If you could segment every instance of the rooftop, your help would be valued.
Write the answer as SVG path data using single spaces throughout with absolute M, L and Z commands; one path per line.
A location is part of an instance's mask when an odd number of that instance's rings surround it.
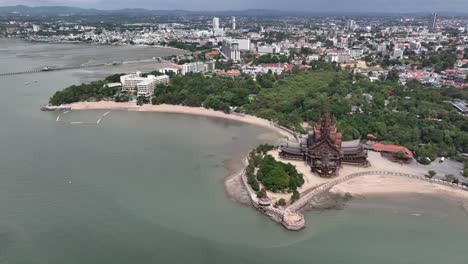
M 379 152 L 387 152 L 394 153 L 401 152 L 405 153 L 406 157 L 413 159 L 413 154 L 410 150 L 403 146 L 394 145 L 378 143 L 373 143 L 373 150 Z

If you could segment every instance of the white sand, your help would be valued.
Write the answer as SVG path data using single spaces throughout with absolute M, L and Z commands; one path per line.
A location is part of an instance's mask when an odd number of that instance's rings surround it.
M 343 183 L 334 187 L 331 191 L 338 193 L 344 193 L 348 192 L 355 195 L 412 193 L 419 194 L 451 195 L 468 199 L 468 192 L 449 187 L 408 178 L 393 176 L 363 176 Z M 267 120 L 248 115 L 242 115 L 228 114 L 218 111 L 197 107 L 191 107 L 176 105 L 149 105 L 138 106 L 133 102 L 118 103 L 109 101 L 102 101 L 98 102 L 84 102 L 74 103 L 70 105 L 72 110 L 83 110 L 102 109 L 123 110 L 147 112 L 176 113 L 222 118 L 239 121 L 264 127 L 273 130 L 285 137 L 291 138 L 290 134 L 274 126 Z M 418 175 L 424 175 L 427 171 L 423 168 L 416 168 L 394 163 L 382 157 L 379 153 L 373 152 L 369 152 L 369 158 L 370 166 L 366 167 L 343 165 L 339 172 L 339 176 L 331 179 L 322 178 L 312 173 L 309 166 L 301 161 L 280 160 L 279 156 L 279 152 L 276 150 L 269 153 L 278 160 L 295 165 L 299 172 L 303 173 L 305 181 L 304 185 L 298 189 L 300 193 L 327 182 L 332 181 L 356 172 L 375 170 L 381 170 L 394 171 Z M 268 192 L 269 197 L 274 201 L 283 198 L 288 202 L 292 194 L 277 194 Z
M 341 193 L 350 193 L 356 195 L 389 194 L 399 194 L 403 193 L 410 194 L 421 194 L 448 195 L 468 199 L 468 192 L 459 189 L 410 178 L 394 176 L 363 176 L 351 180 L 338 185 L 331 189 L 332 192 Z M 422 167 L 407 166 L 404 164 L 397 164 L 383 157 L 378 152 L 369 152 L 368 160 L 372 166 L 366 168 L 350 166 L 344 166 L 340 171 L 340 175 L 347 175 L 356 172 L 374 170 L 382 170 L 399 172 L 411 174 L 419 176 L 424 176 L 428 171 Z
M 404 177 L 390 176 L 362 176 L 345 182 L 334 187 L 331 191 L 337 193 L 350 193 L 354 195 L 391 194 L 397 195 L 398 194 L 421 194 L 444 195 L 454 196 L 468 200 L 468 192 L 463 190 L 437 184 L 433 184 L 428 182 Z
M 184 114 L 204 116 L 220 118 L 239 121 L 271 129 L 284 137 L 290 138 L 293 136 L 275 126 L 268 120 L 249 115 L 226 114 L 226 113 L 200 107 L 192 107 L 177 105 L 167 105 L 169 104 L 156 105 L 146 104 L 142 106 L 137 106 L 135 102 L 124 102 L 120 103 L 109 101 L 101 101 L 97 102 L 81 102 L 70 104 L 71 110 L 91 110 L 100 109 L 123 110 L 146 112 L 175 113 Z
M 461 198 L 468 199 L 468 192 L 458 189 L 410 178 L 395 176 L 363 176 L 347 181 L 332 188 L 331 192 L 343 194 L 348 193 L 355 195 L 390 194 L 398 194 L 402 193 L 411 194 L 421 194 L 448 195 Z M 424 167 L 419 168 L 411 167 L 401 164 L 394 163 L 383 157 L 379 153 L 370 151 L 367 156 L 371 166 L 366 167 L 347 165 L 343 165 L 339 171 L 339 176 L 329 179 L 320 177 L 310 171 L 310 167 L 302 161 L 296 161 L 284 160 L 279 158 L 279 151 L 275 150 L 268 153 L 277 159 L 285 163 L 290 163 L 296 166 L 297 170 L 303 174 L 305 182 L 298 190 L 301 193 L 311 188 L 314 188 L 322 184 L 330 181 L 334 181 L 340 178 L 353 173 L 376 170 L 381 170 L 401 172 L 422 176 L 427 172 Z M 268 196 L 274 201 L 284 197 L 288 202 L 292 194 L 276 194 L 268 191 Z
M 137 109 L 141 106 L 137 106 L 135 102 L 121 102 L 119 103 L 111 101 L 100 101 L 98 102 L 79 102 L 70 104 L 71 110 L 120 110 Z

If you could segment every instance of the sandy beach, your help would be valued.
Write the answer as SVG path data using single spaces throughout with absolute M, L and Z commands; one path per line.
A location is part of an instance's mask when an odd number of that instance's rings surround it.
M 388 176 L 365 176 L 356 178 L 338 185 L 331 189 L 332 192 L 343 193 L 347 192 L 356 195 L 392 194 L 399 194 L 403 193 L 412 194 L 422 194 L 447 195 L 456 196 L 468 200 L 468 192 L 458 189 L 414 179 L 404 177 Z M 420 176 L 427 174 L 427 168 L 394 163 L 375 152 L 368 152 L 368 159 L 370 163 L 370 167 L 364 168 L 345 165 L 340 171 L 340 175 L 346 175 L 358 172 L 372 170 L 383 170 L 399 172 Z
M 387 195 L 410 194 L 426 194 L 440 196 L 450 196 L 459 199 L 463 199 L 468 203 L 468 192 L 458 189 L 410 178 L 394 176 L 378 176 L 364 176 L 353 179 L 340 184 L 332 188 L 330 192 L 342 195 L 348 193 L 354 196 Z M 268 153 L 280 161 L 293 164 L 304 176 L 305 183 L 297 190 L 301 193 L 325 183 L 337 180 L 353 173 L 378 170 L 391 171 L 406 173 L 414 175 L 422 176 L 427 173 L 427 169 L 423 167 L 411 166 L 394 163 L 380 155 L 380 153 L 369 151 L 368 158 L 370 165 L 366 167 L 347 165 L 342 165 L 338 176 L 330 179 L 326 178 L 322 178 L 317 175 L 310 172 L 310 167 L 302 161 L 284 160 L 280 158 L 278 150 L 273 150 Z M 268 195 L 274 202 L 282 198 L 289 200 L 292 195 L 287 193 L 276 193 L 268 192 Z
M 266 128 L 271 130 L 283 138 L 292 138 L 292 135 L 281 129 L 273 125 L 270 121 L 249 115 L 226 114 L 226 113 L 200 107 L 192 107 L 177 105 L 167 105 L 169 104 L 156 105 L 146 104 L 142 106 L 135 105 L 135 102 L 124 102 L 101 101 L 97 102 L 79 102 L 68 105 L 72 110 L 124 110 L 142 112 L 149 112 L 170 113 L 214 117 L 238 121 Z M 250 200 L 241 180 L 241 174 L 244 168 L 237 168 L 231 164 L 232 160 L 230 161 L 225 161 L 224 167 L 228 170 L 228 174 L 225 178 L 224 183 L 226 194 L 233 200 L 243 204 L 250 204 Z
M 177 105 L 170 105 L 166 104 L 156 105 L 146 104 L 142 106 L 138 106 L 135 102 L 123 102 L 102 101 L 98 102 L 79 102 L 70 104 L 71 110 L 125 110 L 143 112 L 175 113 L 182 114 L 203 116 L 227 119 L 251 124 L 273 130 L 283 137 L 291 139 L 292 135 L 281 129 L 275 126 L 268 120 L 249 115 L 230 114 L 201 107 L 192 107 Z
M 457 197 L 462 199 L 468 201 L 468 192 L 448 187 L 413 179 L 391 176 L 363 176 L 338 185 L 333 188 L 331 192 L 342 194 L 349 193 L 352 195 L 368 195 L 381 194 L 396 195 L 400 193 L 442 195 Z M 99 109 L 114 110 L 123 110 L 143 112 L 175 113 L 228 119 L 247 123 L 267 128 L 273 130 L 284 138 L 291 138 L 292 135 L 281 129 L 273 125 L 270 121 L 249 115 L 228 114 L 210 109 L 199 107 L 192 107 L 177 105 L 155 105 L 147 104 L 142 106 L 138 106 L 133 102 L 118 103 L 110 101 L 101 101 L 99 102 L 80 102 L 69 105 L 72 110 L 95 110 Z M 369 152 L 369 158 L 370 166 L 366 167 L 343 165 L 339 172 L 339 176 L 331 179 L 322 178 L 310 172 L 310 168 L 302 161 L 281 160 L 284 162 L 293 164 L 300 172 L 304 174 L 305 184 L 298 189 L 301 193 L 309 189 L 320 185 L 329 181 L 333 181 L 352 173 L 374 170 L 387 170 L 408 173 L 415 175 L 423 175 L 428 172 L 425 168 L 398 164 L 392 162 L 382 157 L 379 153 L 373 152 Z M 234 195 L 234 192 L 238 192 L 241 188 L 240 183 L 240 173 L 230 168 L 230 174 L 226 179 L 225 186 L 227 194 L 232 198 L 240 202 L 245 202 L 245 195 Z M 292 194 L 272 193 L 268 192 L 271 199 L 275 201 L 281 198 L 288 200 Z M 280 161 L 278 150 L 268 153 Z
M 404 177 L 390 176 L 364 176 L 347 181 L 338 185 L 331 189 L 331 192 L 340 193 L 350 193 L 353 195 L 363 195 L 388 194 L 396 195 L 397 194 L 424 194 L 447 195 L 454 195 L 468 200 L 468 192 L 463 190 L 419 180 Z

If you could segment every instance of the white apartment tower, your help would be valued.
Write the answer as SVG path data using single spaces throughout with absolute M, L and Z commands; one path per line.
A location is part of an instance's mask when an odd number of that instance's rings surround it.
M 148 75 L 148 77 L 144 80 L 138 83 L 137 84 L 137 95 L 140 96 L 150 97 L 153 96 L 155 87 L 160 84 L 164 84 L 169 82 L 170 78 L 168 75 L 155 76 L 153 75 Z
M 224 40 L 222 44 L 221 52 L 223 53 L 225 57 L 235 62 L 241 61 L 240 60 L 240 54 L 239 43 L 235 42 L 234 42 L 231 40 Z
M 218 30 L 220 27 L 219 19 L 218 17 L 214 17 L 213 20 L 213 30 Z
M 354 30 L 356 26 L 356 22 L 353 20 L 348 20 L 346 24 L 346 29 L 350 30 Z
M 149 97 L 153 95 L 155 87 L 159 84 L 168 83 L 169 81 L 169 75 L 163 75 L 159 76 L 149 75 L 146 77 L 142 76 L 141 72 L 136 72 L 136 73 L 124 75 L 119 78 L 121 82 L 123 91 L 127 91 L 135 93 L 139 96 L 145 96 Z
M 433 30 L 437 28 L 437 13 L 433 13 L 431 17 L 429 28 L 431 30 Z
M 235 16 L 232 16 L 232 30 L 235 30 L 236 28 L 236 20 Z
M 42 29 L 41 28 L 39 25 L 35 25 L 34 23 L 33 27 L 33 31 L 36 32 L 38 32 Z

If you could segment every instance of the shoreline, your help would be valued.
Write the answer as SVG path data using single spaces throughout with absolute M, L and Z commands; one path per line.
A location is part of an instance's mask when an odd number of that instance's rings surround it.
M 247 192 L 247 191 L 243 185 L 242 180 L 242 174 L 244 169 L 247 165 L 246 161 L 247 157 L 242 156 L 242 163 L 240 167 L 235 166 L 232 158 L 224 161 L 223 167 L 228 171 L 226 176 L 224 177 L 223 182 L 224 189 L 226 196 L 235 202 L 241 205 L 252 206 L 251 201 Z
M 342 194 L 349 193 L 353 196 L 394 195 L 404 195 L 408 194 L 421 195 L 431 195 L 439 197 L 449 197 L 462 199 L 468 201 L 468 191 L 455 188 L 444 185 L 432 183 L 416 179 L 412 179 L 403 177 L 387 176 L 362 176 L 342 183 L 333 187 L 330 192 L 338 194 Z
M 271 130 L 286 138 L 295 138 L 290 133 L 274 125 L 271 121 L 250 115 L 246 115 L 233 113 L 229 114 L 211 109 L 200 107 L 192 107 L 188 106 L 164 104 L 158 105 L 147 104 L 139 106 L 134 102 L 119 102 L 119 103 L 111 101 L 100 101 L 98 102 L 83 102 L 73 103 L 65 106 L 70 107 L 71 110 L 124 110 L 140 112 L 145 112 L 168 113 L 202 116 L 226 119 L 229 120 L 238 121 L 266 128 Z
M 166 113 L 190 115 L 201 116 L 237 121 L 265 128 L 276 134 L 279 139 L 283 138 L 294 139 L 294 135 L 265 119 L 249 115 L 235 114 L 229 114 L 211 109 L 207 109 L 202 107 L 191 107 L 187 106 L 163 104 L 157 105 L 146 104 L 142 106 L 135 105 L 135 102 L 124 102 L 101 101 L 97 102 L 79 102 L 66 105 L 62 105 L 72 110 L 123 110 L 139 112 L 147 112 Z M 225 193 L 228 198 L 241 205 L 253 206 L 251 200 L 242 180 L 242 175 L 246 166 L 247 154 L 242 154 L 240 166 L 237 165 L 233 158 L 224 161 L 223 165 L 227 172 L 223 179 L 223 186 Z
M 374 195 L 380 195 L 419 194 L 429 195 L 437 197 L 453 198 L 466 201 L 464 204 L 468 208 L 468 192 L 441 185 L 401 177 L 371 176 L 363 176 L 340 184 L 333 187 L 329 192 L 335 194 L 342 194 L 350 193 L 353 197 L 358 196 L 370 197 Z M 275 132 L 281 137 L 294 138 L 290 133 L 276 126 L 268 120 L 249 115 L 234 114 L 230 114 L 200 107 L 193 107 L 167 104 L 157 105 L 146 104 L 142 106 L 138 106 L 133 102 L 118 103 L 109 101 L 101 101 L 99 102 L 80 102 L 67 105 L 73 110 L 123 110 L 139 112 L 150 112 L 182 114 L 211 117 L 237 121 L 246 123 L 266 128 Z M 228 173 L 223 179 L 223 183 L 226 195 L 232 200 L 240 204 L 245 205 L 250 203 L 247 192 L 243 186 L 241 176 L 246 163 L 242 162 L 242 166 L 238 168 L 233 166 L 232 161 L 226 160 L 224 166 Z M 346 166 L 342 171 L 344 175 L 361 170 L 360 168 Z M 383 162 L 382 166 L 398 166 L 382 158 L 382 160 L 374 160 L 374 164 Z M 375 159 L 376 155 L 371 155 L 371 160 Z M 287 160 L 283 162 L 287 162 L 296 163 Z
M 399 212 L 404 211 L 408 212 L 419 213 L 415 216 L 419 216 L 423 214 L 429 214 L 435 211 L 445 210 L 439 203 L 442 203 L 453 208 L 457 208 L 468 215 L 468 200 L 459 197 L 455 195 L 436 195 L 424 193 L 402 193 L 400 194 L 373 194 L 359 195 L 353 196 L 349 201 L 348 200 L 343 208 L 347 207 L 352 209 L 361 208 L 373 210 L 376 207 L 390 209 L 395 211 L 395 209 Z M 341 207 L 336 209 L 342 209 Z

